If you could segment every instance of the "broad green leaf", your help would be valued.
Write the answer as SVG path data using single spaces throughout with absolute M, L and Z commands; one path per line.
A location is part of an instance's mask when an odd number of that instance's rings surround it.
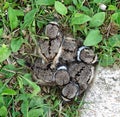
M 3 83 L 0 79 L 0 90 L 3 85 Z
M 96 45 L 100 42 L 102 41 L 102 35 L 101 35 L 99 30 L 91 30 L 88 34 L 84 42 L 84 45 L 87 46 L 92 46 Z
M 43 104 L 44 106 L 44 102 L 43 98 L 40 98 L 40 96 L 36 96 L 32 98 L 29 105 L 30 108 L 37 108 L 42 106 Z
M 83 5 L 83 3 L 86 1 L 82 0 L 72 0 L 74 5 L 76 6 L 76 9 L 80 9 Z
M 21 10 L 14 10 L 14 14 L 16 14 L 16 16 L 24 16 L 24 12 Z
M 15 13 L 14 14 L 14 9 L 10 7 L 9 7 L 8 11 L 8 15 L 10 23 L 11 30 L 15 29 L 18 25 L 19 23 L 18 19 Z
M 83 24 L 91 20 L 91 19 L 88 15 L 77 13 L 76 13 L 74 17 L 73 17 L 71 21 L 71 25 L 82 24 Z
M 106 54 L 103 54 L 100 59 L 100 65 L 105 67 L 111 65 L 115 62 L 114 58 L 110 55 Z
M 108 10 L 112 10 L 113 11 L 117 10 L 117 7 L 113 5 L 109 5 L 108 8 Z
M 95 0 L 92 2 L 97 3 L 108 3 L 112 1 L 110 0 Z
M 5 2 L 3 8 L 4 10 L 8 9 L 9 5 L 9 2 Z
M 0 37 L 2 37 L 3 33 L 3 28 L 0 28 Z
M 36 4 L 41 6 L 42 5 L 54 5 L 55 0 L 36 0 Z
M 25 66 L 25 60 L 23 59 L 18 59 L 17 62 L 19 65 L 24 66 Z
M 111 47 L 119 47 L 120 49 L 120 35 L 115 35 L 111 37 L 108 39 L 108 42 Z
M 105 19 L 105 12 L 98 12 L 100 13 L 96 13 L 92 18 L 89 25 L 91 26 L 89 27 L 98 27 L 102 25 Z
M 58 13 L 62 15 L 66 15 L 67 13 L 67 7 L 66 9 L 65 5 L 58 1 L 56 1 L 55 4 L 55 8 Z
M 4 104 L 4 100 L 2 95 L 0 95 L 0 105 L 3 105 Z
M 43 114 L 44 112 L 43 108 L 38 108 L 40 109 L 31 109 L 29 112 L 29 117 L 39 117 L 45 115 Z
M 31 74 L 27 73 L 23 76 L 23 77 L 29 80 L 31 80 Z M 23 84 L 26 85 L 30 85 L 28 84 L 30 83 L 25 80 L 23 80 Z
M 93 12 L 92 9 L 89 8 L 85 6 L 83 6 L 79 9 L 85 13 L 83 14 L 90 15 L 91 16 Z
M 64 0 L 64 4 L 67 5 L 71 4 L 72 2 L 72 0 Z
M 10 55 L 11 54 L 11 50 L 5 45 L 3 44 L 1 48 L 0 46 L 0 62 L 2 62 L 7 59 Z
M 6 78 L 10 78 L 14 76 L 16 72 L 15 73 L 16 69 L 15 66 L 11 64 L 9 64 L 5 66 L 0 70 L 0 74 L 1 72 L 5 77 Z
M 3 90 L 1 95 L 16 95 L 17 94 L 15 90 L 7 88 Z
M 23 38 L 13 38 L 11 41 L 11 46 L 12 52 L 17 52 L 20 48 L 24 41 Z
M 37 21 L 37 27 L 38 25 L 39 29 L 42 29 L 45 24 L 47 24 L 46 21 Z
M 68 10 L 72 12 L 76 11 L 75 10 L 75 7 L 71 5 L 69 7 L 68 5 Z
M 21 104 L 21 112 L 23 113 L 23 117 L 31 117 L 29 116 L 28 115 L 28 107 L 29 109 L 28 104 L 28 100 L 26 99 L 22 101 L 24 102 Z
M 38 10 L 36 9 L 34 9 L 30 11 L 25 15 L 24 19 L 24 23 L 23 23 L 21 28 L 23 29 L 31 25 L 35 18 L 35 14 L 36 14 Z
M 78 2 L 78 0 L 72 0 L 74 5 L 80 4 Z
M 33 89 L 32 95 L 34 96 L 38 95 L 36 94 L 40 92 L 40 87 L 35 83 L 30 80 L 24 76 L 22 78 L 27 82 L 28 82 L 31 87 L 33 87 L 34 91 Z
M 26 93 L 24 90 L 22 94 L 20 93 L 17 98 L 16 101 L 17 102 L 21 101 L 25 101 L 29 99 L 30 99 L 30 95 L 32 94 Z
M 0 109 L 0 117 L 7 117 L 7 112 L 8 114 L 7 110 L 8 109 L 4 106 L 3 105 Z
M 111 19 L 116 23 L 120 25 L 120 12 L 119 12 L 112 14 Z

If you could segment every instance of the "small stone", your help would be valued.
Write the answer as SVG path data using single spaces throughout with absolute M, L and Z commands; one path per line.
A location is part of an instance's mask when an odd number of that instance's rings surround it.
M 106 10 L 107 6 L 104 4 L 99 4 L 99 8 L 104 11 Z

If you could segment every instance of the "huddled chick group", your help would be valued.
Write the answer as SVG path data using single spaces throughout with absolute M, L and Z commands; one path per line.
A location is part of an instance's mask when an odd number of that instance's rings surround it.
M 80 45 L 80 41 L 72 38 L 65 37 L 60 30 L 58 23 L 54 22 L 50 22 L 45 28 L 45 36 L 49 37 L 47 38 L 49 39 L 40 39 L 38 43 L 38 47 L 37 49 L 40 56 L 35 62 L 33 68 L 33 79 L 36 83 L 40 85 L 51 86 L 59 86 L 61 91 L 62 96 L 61 96 L 64 101 L 69 101 L 73 100 L 76 96 L 80 96 L 87 88 L 91 82 L 94 76 L 94 65 L 97 61 L 97 56 L 91 48 Z

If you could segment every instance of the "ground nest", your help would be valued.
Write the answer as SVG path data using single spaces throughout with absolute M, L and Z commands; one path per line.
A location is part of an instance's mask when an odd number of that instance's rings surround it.
M 76 40 L 72 38 L 66 37 L 62 34 L 62 32 L 59 27 L 59 25 L 55 22 L 50 22 L 45 28 L 45 36 L 49 37 L 46 39 L 39 39 L 37 50 L 37 51 L 40 56 L 35 62 L 33 66 L 33 80 L 38 84 L 42 86 L 55 86 L 60 87 L 61 93 L 62 94 L 61 96 L 64 101 L 69 101 L 73 100 L 76 96 L 80 96 L 88 87 L 92 80 L 94 76 L 94 64 L 96 63 L 97 59 L 97 57 L 92 49 L 88 47 L 83 46 L 79 40 Z

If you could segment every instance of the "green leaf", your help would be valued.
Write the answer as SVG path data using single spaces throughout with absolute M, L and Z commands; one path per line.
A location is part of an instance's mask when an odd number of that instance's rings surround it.
M 108 42 L 111 47 L 119 47 L 120 49 L 120 35 L 117 35 L 117 34 L 113 36 L 108 39 Z
M 91 20 L 91 19 L 88 15 L 77 13 L 76 13 L 74 17 L 73 17 L 71 21 L 71 25 L 82 24 L 83 24 Z
M 31 109 L 29 112 L 29 117 L 39 117 L 44 115 L 43 112 L 44 114 L 44 110 L 41 108 L 37 109 Z
M 23 76 L 23 77 L 29 80 L 31 80 L 31 74 L 27 73 Z M 23 84 L 26 85 L 30 85 L 28 84 L 30 83 L 25 80 L 23 80 Z
M 11 50 L 5 45 L 3 44 L 1 48 L 0 46 L 0 62 L 2 62 L 7 59 L 10 55 L 11 54 Z
M 105 67 L 111 65 L 115 62 L 114 58 L 110 55 L 106 54 L 103 54 L 100 59 L 100 65 Z
M 1 88 L 2 86 L 3 88 L 3 83 L 0 79 L 0 90 Z
M 76 5 L 80 4 L 79 3 L 78 0 L 73 0 L 73 4 Z
M 9 2 L 5 2 L 3 7 L 3 11 L 4 10 L 8 9 L 9 5 Z
M 26 76 L 21 77 L 27 82 L 28 82 L 31 87 L 33 87 L 34 91 L 33 89 L 32 96 L 36 96 L 38 92 L 39 94 L 40 90 L 40 87 L 38 85 L 27 78 L 26 77 Z
M 25 15 L 24 19 L 24 23 L 23 23 L 21 28 L 23 29 L 31 25 L 35 18 L 35 14 L 36 14 L 38 10 L 36 9 L 34 9 L 30 11 Z
M 72 0 L 64 0 L 64 4 L 67 5 L 72 4 Z
M 18 77 L 17 79 L 19 86 L 20 89 L 23 89 L 23 82 L 22 78 Z
M 20 48 L 24 41 L 23 38 L 13 38 L 11 41 L 11 46 L 12 52 L 17 52 Z
M 10 7 L 9 6 L 8 13 L 8 18 L 9 16 L 11 30 L 15 29 L 18 25 L 19 23 L 18 19 L 15 13 L 14 14 L 14 9 Z
M 93 10 L 85 6 L 83 6 L 79 9 L 85 13 L 83 14 L 90 15 L 91 16 L 93 11 L 91 11 Z
M 0 37 L 2 37 L 3 33 L 3 28 L 0 28 Z
M 25 99 L 22 104 L 21 106 L 21 110 L 23 114 L 24 117 L 29 117 L 28 114 L 28 101 L 29 100 Z
M 90 27 L 98 27 L 102 25 L 105 19 L 105 12 L 98 12 L 100 13 L 96 13 L 92 18 L 90 22 Z
M 112 14 L 111 19 L 116 23 L 120 25 L 120 12 L 119 12 Z
M 35 96 L 37 97 L 33 97 L 30 102 L 29 107 L 32 108 L 37 108 L 42 106 L 43 104 L 44 106 L 44 102 L 43 98 L 40 98 L 40 96 Z
M 15 90 L 7 88 L 3 90 L 1 95 L 16 95 L 17 94 Z
M 24 66 L 25 66 L 25 60 L 23 59 L 18 59 L 17 62 L 19 65 Z
M 61 103 L 60 100 L 56 99 L 54 102 L 53 108 L 57 108 L 60 104 Z
M 68 5 L 68 10 L 72 12 L 76 11 L 75 10 L 75 7 L 71 5 L 69 7 Z
M 2 95 L 0 95 L 0 105 L 3 105 L 4 104 L 4 100 Z
M 108 10 L 112 10 L 113 11 L 117 10 L 117 7 L 113 5 L 109 5 L 108 8 Z
M 0 70 L 0 74 L 1 72 L 5 77 L 6 78 L 10 78 L 14 76 L 16 72 L 15 73 L 16 69 L 15 66 L 11 64 L 9 64 L 5 66 Z
M 46 23 L 45 21 L 37 21 L 37 25 L 39 29 L 42 29 L 43 27 Z
M 31 94 L 27 93 L 23 90 L 21 95 L 21 92 L 16 99 L 16 102 L 23 101 L 25 101 L 31 98 L 30 97 Z
M 66 15 L 67 13 L 67 7 L 66 9 L 65 5 L 58 1 L 55 1 L 55 8 L 58 13 L 62 15 Z
M 53 5 L 55 1 L 56 0 L 36 0 L 36 4 L 41 6 L 42 5 Z
M 8 114 L 7 110 L 8 109 L 4 106 L 3 105 L 0 109 L 0 116 L 3 117 L 7 117 L 7 112 Z
M 16 14 L 16 16 L 24 16 L 24 12 L 21 10 L 14 10 L 14 14 Z
M 92 46 L 96 45 L 100 42 L 102 41 L 102 35 L 101 35 L 99 30 L 91 30 L 88 34 L 84 42 L 84 45 L 87 46 Z
M 107 3 L 111 2 L 111 0 L 94 0 L 94 3 Z

